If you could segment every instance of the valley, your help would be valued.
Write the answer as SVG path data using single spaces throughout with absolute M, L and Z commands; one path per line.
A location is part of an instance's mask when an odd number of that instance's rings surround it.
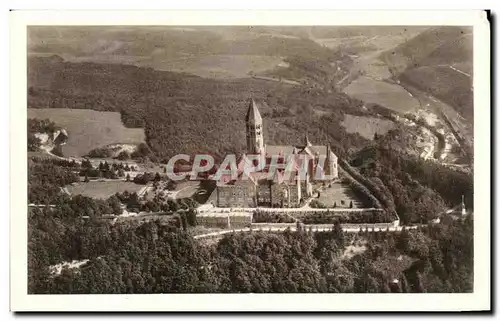
M 472 73 L 466 62 L 469 58 L 466 30 L 428 27 L 270 27 L 260 26 L 224 27 L 36 27 L 28 32 L 28 149 L 29 293 L 285 293 L 322 292 L 335 293 L 472 292 L 474 192 L 471 156 L 472 143 L 470 91 L 454 100 L 450 98 L 469 84 Z M 305 181 L 287 181 L 279 170 L 270 180 L 255 174 L 249 180 L 218 178 L 209 172 L 194 180 L 190 161 L 175 166 L 176 172 L 189 175 L 179 182 L 170 178 L 166 165 L 173 155 L 212 155 L 218 168 L 227 155 L 240 155 L 238 166 L 244 164 L 242 155 L 285 156 L 288 152 L 312 156 Z M 44 146 L 64 133 L 57 155 Z M 336 173 L 324 182 L 311 173 Z M 454 37 L 459 39 L 459 51 L 450 51 Z M 318 164 L 321 155 L 328 155 L 328 164 Z

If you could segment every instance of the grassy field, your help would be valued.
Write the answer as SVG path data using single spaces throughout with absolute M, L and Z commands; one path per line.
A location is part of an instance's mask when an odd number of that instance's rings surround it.
M 84 196 L 95 198 L 105 199 L 117 193 L 122 193 L 126 191 L 132 192 L 137 192 L 146 186 L 142 185 L 136 184 L 132 182 L 120 181 L 106 181 L 102 182 L 96 181 L 91 181 L 87 183 L 82 182 L 67 186 L 67 190 L 72 194 L 70 195 L 76 195 L 80 194 Z
M 33 56 L 46 56 L 57 55 L 67 61 L 121 64 L 130 64 L 142 67 L 148 67 L 164 71 L 184 72 L 207 78 L 225 79 L 247 77 L 250 71 L 257 73 L 273 69 L 282 62 L 283 57 L 297 55 L 308 57 L 312 59 L 316 56 L 330 55 L 331 51 L 304 37 L 300 38 L 294 35 L 298 31 L 296 27 L 275 28 L 271 27 L 201 27 L 188 28 L 178 27 L 136 27 L 132 28 L 123 26 L 95 27 L 62 27 L 28 27 L 28 53 Z M 299 32 L 305 37 L 304 30 Z
M 207 78 L 224 79 L 249 77 L 249 72 L 258 73 L 273 69 L 284 62 L 281 57 L 258 55 L 211 55 L 209 56 L 192 56 L 184 58 L 165 60 L 155 60 L 148 62 L 144 62 L 138 65 L 152 67 L 158 70 L 181 72 L 185 72 Z
M 363 52 L 387 50 L 387 49 L 392 48 L 404 42 L 409 37 L 418 34 L 418 30 L 413 32 L 404 34 L 404 33 L 384 35 L 359 36 L 340 38 L 323 38 L 315 39 L 316 42 L 331 48 L 341 48 L 349 53 L 358 54 Z
M 337 37 L 329 38 L 319 38 L 313 39 L 318 43 L 332 49 L 339 49 L 351 55 L 355 62 L 355 67 L 351 72 L 361 71 L 366 75 L 372 78 L 381 80 L 389 78 L 392 76 L 387 65 L 383 61 L 379 59 L 382 53 L 397 46 L 426 29 L 426 27 L 406 27 L 403 26 L 399 27 L 367 28 L 360 27 L 356 30 L 347 28 L 342 32 L 337 32 Z
M 363 137 L 367 139 L 373 140 L 375 134 L 385 135 L 385 134 L 394 127 L 394 123 L 390 120 L 377 118 L 373 117 L 357 116 L 346 114 L 345 113 L 343 122 L 341 123 L 348 133 L 358 133 Z
M 474 116 L 473 103 L 472 79 L 467 72 L 457 68 L 453 69 L 449 66 L 428 66 L 406 70 L 400 77 L 401 81 L 408 83 L 424 91 L 453 106 L 455 110 L 471 124 L 473 123 Z M 469 71 L 464 64 L 459 65 L 465 70 Z
M 75 57 L 70 55 L 61 55 L 65 60 L 75 62 L 119 63 L 126 64 L 132 64 L 141 67 L 150 67 L 159 70 L 193 74 L 204 78 L 221 79 L 228 79 L 249 77 L 249 72 L 258 73 L 273 69 L 278 66 L 285 66 L 282 57 L 261 55 L 232 55 L 228 54 L 214 55 L 187 55 L 184 57 L 180 57 L 165 59 L 161 56 L 146 57 L 142 56 L 114 55 L 95 54 L 97 55 Z
M 416 111 L 420 106 L 419 101 L 410 95 L 405 89 L 400 86 L 381 81 L 374 80 L 366 77 L 359 77 L 343 90 L 345 93 L 366 103 L 375 103 L 402 113 Z
M 177 185 L 175 191 L 177 192 L 176 197 L 177 199 L 186 198 L 192 197 L 194 193 L 198 191 L 199 187 L 199 182 L 197 181 L 184 181 L 186 182 L 182 182 Z
M 355 196 L 350 190 L 348 186 L 341 183 L 332 183 L 331 188 L 326 188 L 322 191 L 318 200 L 322 203 L 328 207 L 333 207 L 335 203 L 338 208 L 348 208 L 352 200 L 353 204 L 353 208 L 363 208 L 362 204 Z M 344 201 L 344 205 L 342 205 L 342 201 Z
M 49 119 L 54 122 L 59 126 L 65 128 L 69 136 L 67 143 L 63 147 L 63 152 L 65 156 L 71 156 L 76 157 L 85 155 L 91 150 L 100 147 L 115 143 L 122 143 L 137 144 L 145 141 L 144 129 L 128 128 L 123 126 L 119 112 L 102 112 L 90 110 L 76 109 L 54 108 L 38 109 L 28 108 L 28 118 Z

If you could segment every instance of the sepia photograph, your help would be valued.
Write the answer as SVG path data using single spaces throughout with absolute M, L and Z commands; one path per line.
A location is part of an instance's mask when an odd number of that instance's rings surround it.
M 98 301 L 123 295 L 182 295 L 205 294 L 260 295 L 288 295 L 334 294 L 338 302 L 348 294 L 397 297 L 463 294 L 484 296 L 483 306 L 489 307 L 489 185 L 474 185 L 479 171 L 489 169 L 489 154 L 477 154 L 477 144 L 489 144 L 489 84 L 484 73 L 477 79 L 477 44 L 477 20 L 488 33 L 488 23 L 480 11 L 472 19 L 448 24 L 387 22 L 350 24 L 288 23 L 159 23 L 138 24 L 116 23 L 26 23 L 18 57 L 26 77 L 18 96 L 21 123 L 14 130 L 20 170 L 25 171 L 16 203 L 24 211 L 10 214 L 25 217 L 10 229 L 23 244 L 19 256 L 26 274 L 19 290 L 27 300 L 47 299 L 61 295 L 88 295 Z M 82 309 L 85 301 L 77 296 L 64 296 Z M 481 136 L 474 136 L 478 126 L 483 128 Z M 478 106 L 478 89 L 484 98 Z M 480 254 L 476 242 L 484 245 Z

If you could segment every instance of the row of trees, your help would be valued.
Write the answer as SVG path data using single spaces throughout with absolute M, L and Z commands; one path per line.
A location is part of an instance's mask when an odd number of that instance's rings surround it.
M 253 214 L 252 221 L 254 223 L 294 223 L 296 220 L 292 217 L 288 215 L 284 214 L 269 212 L 256 210 Z
M 114 196 L 123 204 L 124 204 L 129 211 L 140 212 L 138 211 L 153 212 L 166 212 L 172 214 L 180 210 L 186 210 L 195 208 L 198 204 L 192 198 L 170 199 L 165 199 L 157 195 L 151 199 L 141 200 L 136 192 L 131 193 L 126 191 L 122 193 L 116 193 Z
M 301 292 L 366 293 L 389 292 L 471 292 L 473 288 L 473 253 L 472 220 L 454 221 L 420 230 L 404 231 L 397 233 L 382 232 L 353 234 L 344 234 L 338 225 L 332 232 L 310 233 L 306 231 L 286 232 L 278 234 L 263 232 L 242 233 L 227 236 L 214 246 L 203 245 L 194 240 L 187 231 L 159 222 L 149 222 L 138 225 L 110 225 L 94 222 L 82 225 L 70 220 L 63 221 L 47 216 L 42 219 L 30 217 L 29 270 L 29 293 L 194 293 Z M 88 263 L 77 270 L 64 269 L 60 275 L 50 274 L 49 265 L 59 263 L 61 259 L 91 259 Z M 353 244 L 364 244 L 364 250 L 346 259 L 347 248 Z M 62 224 L 54 233 L 49 229 Z
M 391 222 L 394 218 L 393 216 L 387 213 L 387 211 L 374 211 L 352 212 L 330 212 L 318 212 L 304 216 L 300 220 L 305 224 L 332 224 L 339 223 L 343 224 L 347 223 L 351 224 L 364 223 L 387 223 Z

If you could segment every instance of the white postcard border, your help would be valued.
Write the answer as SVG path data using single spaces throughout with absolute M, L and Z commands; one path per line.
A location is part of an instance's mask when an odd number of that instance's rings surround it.
M 277 11 L 190 11 L 15 11 L 10 13 L 10 236 L 10 305 L 12 311 L 416 311 L 487 310 L 491 309 L 490 286 L 490 236 L 491 194 L 490 135 L 490 31 L 485 12 L 476 11 Z M 26 25 L 469 25 L 474 27 L 474 104 L 475 108 L 474 207 L 474 293 L 468 294 L 153 294 L 131 295 L 27 295 L 27 173 L 26 141 L 27 93 L 27 48 Z

